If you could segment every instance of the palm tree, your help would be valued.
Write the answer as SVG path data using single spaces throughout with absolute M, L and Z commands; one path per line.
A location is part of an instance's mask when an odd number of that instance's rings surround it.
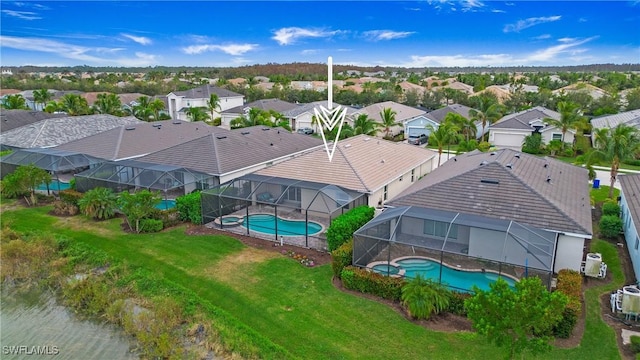
M 631 158 L 640 150 L 640 133 L 637 128 L 621 124 L 612 129 L 605 128 L 597 130 L 594 134 L 596 147 L 588 156 L 587 166 L 590 167 L 594 164 L 600 161 L 611 161 L 609 198 L 613 198 L 613 191 L 621 161 Z
M 13 95 L 7 95 L 2 101 L 2 108 L 7 109 L 13 109 L 28 110 L 29 108 L 26 104 L 26 99 L 20 94 L 15 94 Z
M 407 282 L 401 289 L 401 296 L 403 304 L 406 306 L 411 316 L 417 319 L 429 319 L 432 314 L 437 314 L 443 311 L 449 306 L 450 296 L 450 292 L 446 287 L 431 280 L 425 279 L 422 274 L 417 274 L 415 278 Z
M 122 105 L 120 99 L 116 94 L 110 93 L 102 93 L 97 95 L 97 99 L 93 107 L 96 112 L 100 114 L 106 114 L 117 115 L 121 113 Z
M 480 98 L 478 104 L 478 109 L 472 109 L 469 111 L 470 119 L 475 122 L 480 122 L 482 125 L 482 141 L 484 141 L 485 135 L 486 126 L 494 123 L 503 116 L 503 107 L 499 103 L 495 102 L 490 102 Z
M 576 128 L 582 123 L 586 121 L 586 118 L 581 114 L 581 110 L 578 104 L 566 101 L 562 101 L 557 104 L 557 109 L 560 114 L 560 119 L 546 118 L 544 120 L 551 125 L 561 129 L 562 135 L 561 140 L 564 148 L 565 142 L 565 135 L 568 130 Z
M 211 114 L 210 118 L 213 120 L 214 118 L 214 113 L 219 109 L 220 105 L 220 103 L 219 98 L 217 94 L 210 94 L 210 98 L 207 102 L 207 106 Z
M 384 108 L 382 112 L 380 112 L 381 120 L 383 122 L 375 124 L 380 128 L 382 128 L 385 134 L 385 138 L 390 139 L 391 128 L 394 126 L 398 126 L 402 124 L 395 121 L 395 117 L 397 113 L 391 108 Z
M 81 212 L 85 215 L 98 220 L 104 220 L 114 217 L 117 204 L 117 196 L 111 189 L 107 188 L 97 187 L 86 192 L 82 198 L 78 202 L 79 207 Z
M 367 114 L 361 114 L 355 119 L 354 124 L 353 131 L 354 129 L 354 135 L 364 134 L 369 136 L 373 136 L 377 133 L 376 124 L 375 120 L 369 118 Z
M 160 119 L 160 111 L 164 110 L 165 108 L 165 103 L 161 100 L 159 99 L 155 99 L 149 103 L 148 108 L 153 112 L 154 120 L 155 121 L 159 121 Z
M 52 95 L 47 89 L 43 88 L 42 89 L 36 90 L 33 91 L 34 101 L 36 104 L 40 104 L 42 105 L 42 109 L 44 110 L 45 104 L 52 99 Z
M 459 130 L 460 128 L 460 132 L 464 137 L 467 142 L 471 139 L 476 139 L 477 133 L 477 127 L 474 121 L 466 118 L 458 113 L 450 112 L 444 117 L 444 122 L 449 122 L 454 124 Z
M 459 129 L 456 125 L 451 122 L 443 122 L 435 129 L 432 124 L 427 125 L 427 129 L 430 131 L 429 138 L 429 143 L 437 145 L 438 149 L 438 168 L 441 163 L 441 157 L 443 150 L 444 146 L 450 145 L 452 141 L 458 137 L 458 133 Z
M 191 107 L 186 110 L 186 112 L 187 116 L 194 122 L 202 121 L 206 121 L 209 117 L 205 110 L 207 108 L 201 107 Z
M 76 94 L 66 94 L 60 99 L 59 104 L 63 111 L 72 116 L 85 115 L 89 113 L 89 107 L 86 99 Z

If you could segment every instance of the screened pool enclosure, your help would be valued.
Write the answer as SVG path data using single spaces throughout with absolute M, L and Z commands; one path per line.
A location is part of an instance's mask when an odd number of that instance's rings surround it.
M 105 160 L 80 153 L 50 148 L 34 148 L 30 149 L 17 149 L 1 158 L 1 176 L 3 177 L 15 171 L 16 167 L 32 164 L 37 167 L 53 174 L 55 179 L 59 175 L 67 174 L 69 179 L 74 172 L 80 172 L 105 161 Z
M 387 209 L 354 233 L 354 250 L 353 259 L 356 266 L 365 267 L 384 274 L 411 277 L 416 271 L 410 264 L 419 262 L 426 263 L 430 269 L 427 276 L 456 290 L 471 291 L 474 284 L 473 278 L 484 275 L 491 282 L 500 276 L 513 283 L 523 277 L 538 276 L 550 288 L 557 237 L 556 233 L 539 229 L 512 221 L 460 213 L 408 206 Z
M 202 192 L 202 208 L 203 224 L 239 234 L 248 235 L 269 240 L 322 250 L 326 249 L 325 231 L 334 218 L 354 207 L 367 204 L 366 195 L 334 185 L 252 174 L 249 174 Z

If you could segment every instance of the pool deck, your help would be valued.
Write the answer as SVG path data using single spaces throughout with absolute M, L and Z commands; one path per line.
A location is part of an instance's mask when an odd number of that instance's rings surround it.
M 205 224 L 206 227 L 213 228 L 240 235 L 247 235 L 253 237 L 278 243 L 282 242 L 284 244 L 324 251 L 327 251 L 327 245 L 325 232 L 329 225 L 328 218 L 308 215 L 308 220 L 319 224 L 324 228 L 318 233 L 307 237 L 303 236 L 283 236 L 277 239 L 275 234 L 268 234 L 251 230 L 241 226 L 242 220 L 247 215 L 247 210 L 243 209 L 222 217 L 237 217 L 241 219 L 237 223 L 223 224 L 222 229 L 220 226 L 220 219 Z M 285 210 L 279 207 L 278 212 L 278 217 L 285 220 L 290 220 L 305 221 L 305 215 L 295 210 Z M 262 214 L 275 215 L 273 208 L 268 206 L 249 206 L 249 215 Z

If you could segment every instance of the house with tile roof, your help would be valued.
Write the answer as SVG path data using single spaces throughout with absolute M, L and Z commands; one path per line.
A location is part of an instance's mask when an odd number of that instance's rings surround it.
M 68 117 L 68 114 L 52 114 L 40 111 L 11 109 L 0 109 L 0 133 L 4 133 L 10 130 L 23 126 L 32 124 L 46 119 Z
M 366 114 L 371 119 L 379 123 L 382 123 L 382 118 L 381 114 L 386 109 L 390 109 L 395 112 L 395 122 L 403 124 L 399 126 L 395 126 L 391 128 L 391 134 L 395 135 L 405 131 L 406 123 L 422 115 L 426 114 L 425 110 L 420 109 L 402 104 L 392 101 L 384 101 L 386 102 L 376 103 L 357 110 L 354 113 L 354 119 L 361 114 Z M 381 132 L 379 132 L 380 136 L 385 135 Z
M 292 129 L 295 130 L 307 127 L 313 129 L 316 133 L 320 130 L 320 126 L 314 123 L 313 119 L 315 115 L 314 109 L 319 108 L 321 106 L 327 107 L 327 101 L 318 101 L 305 104 L 298 104 L 298 106 L 286 111 L 282 112 L 285 118 L 289 119 Z M 334 102 L 332 107 L 340 106 L 347 109 L 346 117 L 345 121 L 351 125 L 353 125 L 353 120 L 356 109 L 352 107 L 338 104 Z
M 208 103 L 211 94 L 216 94 L 219 99 L 219 111 L 214 113 L 214 118 L 219 117 L 221 112 L 244 104 L 244 96 L 240 94 L 218 87 L 207 84 L 196 88 L 185 91 L 180 91 L 172 92 L 167 95 L 168 110 L 169 114 L 173 120 L 178 120 L 189 121 L 186 111 L 191 107 L 208 107 Z
M 512 222 L 528 229 L 529 237 L 533 237 L 538 232 L 553 242 L 537 249 L 539 260 L 555 272 L 565 268 L 579 270 L 583 257 L 585 240 L 591 239 L 593 234 L 588 179 L 588 173 L 586 169 L 552 159 L 539 157 L 508 149 L 502 149 L 491 153 L 475 151 L 457 156 L 436 169 L 409 188 L 387 205 L 394 207 L 412 207 L 436 214 L 440 211 L 474 217 L 481 223 L 495 221 Z M 493 240 L 485 229 L 474 234 L 474 227 L 470 226 L 464 238 L 467 255 L 492 259 L 495 255 L 486 252 Z M 528 263 L 533 264 L 533 256 Z M 530 248 L 528 254 L 534 249 Z
M 247 116 L 250 110 L 254 108 L 266 111 L 272 110 L 282 114 L 288 111 L 299 107 L 300 105 L 274 98 L 272 99 L 262 99 L 226 110 L 221 112 L 221 126 L 228 129 L 230 128 L 230 122 L 239 117 Z M 295 120 L 291 125 L 292 130 L 297 130 Z
M 559 120 L 561 116 L 558 112 L 539 106 L 516 113 L 506 115 L 493 124 L 489 126 L 489 142 L 499 148 L 506 148 L 521 149 L 524 141 L 525 137 L 537 131 L 542 135 L 542 139 L 546 145 L 553 140 L 562 140 L 562 134 L 561 129 L 551 125 L 545 120 L 549 118 Z M 565 135 L 565 143 L 573 143 L 575 134 L 575 130 L 569 129 Z
M 611 115 L 607 115 L 591 119 L 591 123 L 594 132 L 597 130 L 606 128 L 610 129 L 622 124 L 637 128 L 640 132 L 640 109 L 635 109 L 637 110 L 633 110 Z M 595 137 L 592 137 L 592 142 L 595 142 Z
M 367 194 L 369 206 L 381 206 L 395 197 L 433 169 L 436 155 L 433 151 L 424 148 L 402 143 L 393 142 L 363 135 L 359 135 L 339 141 L 331 163 L 328 159 L 324 146 L 294 158 L 265 168 L 255 173 L 258 175 L 329 184 Z
M 636 280 L 640 279 L 640 174 L 623 174 L 618 177 L 621 187 L 620 196 L 621 216 L 623 223 L 623 228 L 628 251 L 632 262 Z
M 48 118 L 26 125 L 18 127 L 2 133 L 0 137 L 0 144 L 11 147 L 22 148 L 42 148 L 58 146 L 64 144 L 89 137 L 118 127 L 131 126 L 141 123 L 141 121 L 132 116 L 126 117 L 121 117 L 105 114 L 96 115 L 53 117 Z

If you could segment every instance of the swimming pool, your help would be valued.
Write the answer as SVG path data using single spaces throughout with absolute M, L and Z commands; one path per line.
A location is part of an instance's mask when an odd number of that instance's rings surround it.
M 322 225 L 315 222 L 309 221 L 305 226 L 305 220 L 289 220 L 278 217 L 277 220 L 277 234 L 283 236 L 305 236 L 307 230 L 309 235 L 317 234 L 323 229 Z M 276 225 L 275 216 L 270 214 L 249 214 L 248 224 L 250 230 L 266 234 L 274 235 L 276 232 Z M 247 220 L 245 217 L 242 222 L 242 226 L 246 228 L 247 226 Z
M 70 188 L 70 183 L 64 182 L 59 181 L 55 179 L 53 179 L 49 184 L 48 190 L 53 191 L 57 191 L 66 190 Z M 35 189 L 38 190 L 43 191 L 47 191 L 47 184 L 41 184 Z
M 176 201 L 174 200 L 166 200 L 162 199 L 160 203 L 155 206 L 156 209 L 165 210 L 175 208 L 176 204 Z
M 496 273 L 488 271 L 484 272 L 478 271 L 466 271 L 445 266 L 442 266 L 442 283 L 447 285 L 452 288 L 470 290 L 476 285 L 483 290 L 490 290 L 490 284 L 496 281 L 499 277 L 505 280 L 511 287 L 515 287 L 516 280 L 506 276 L 501 276 Z M 391 275 L 398 274 L 402 274 L 408 278 L 412 278 L 419 274 L 436 281 L 440 278 L 440 271 L 441 265 L 437 262 L 424 258 L 419 258 L 405 258 L 393 261 L 389 264 L 385 263 L 373 265 L 371 270 L 385 275 L 388 273 Z

